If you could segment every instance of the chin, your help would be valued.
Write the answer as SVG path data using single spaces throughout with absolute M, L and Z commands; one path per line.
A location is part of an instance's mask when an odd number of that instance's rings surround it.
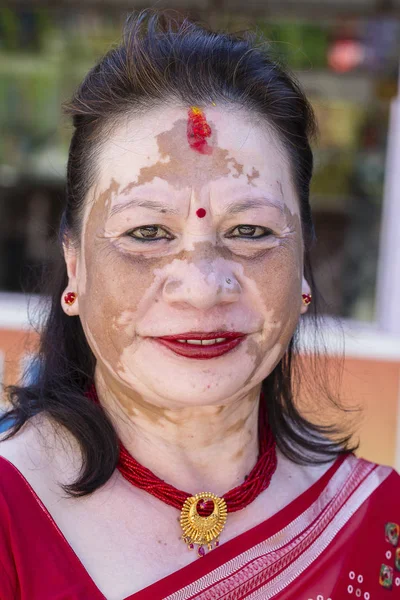
M 121 380 L 128 389 L 132 389 L 150 402 L 165 408 L 177 408 L 201 406 L 212 406 L 224 404 L 235 399 L 256 385 L 256 381 L 249 386 L 248 381 L 251 376 L 250 372 L 241 371 L 234 377 L 223 377 L 217 372 L 198 373 L 197 376 L 193 374 L 171 372 L 169 377 L 161 378 L 159 374 L 150 372 L 141 374 L 140 378 L 131 376 L 127 373 L 120 375 Z
M 155 404 L 164 406 L 170 402 L 171 407 L 216 405 L 224 403 L 229 399 L 233 401 L 259 384 L 271 371 L 281 350 L 278 344 L 268 351 L 258 347 L 257 352 L 250 352 L 246 344 L 221 357 L 208 360 L 194 360 L 177 356 L 163 348 L 154 350 L 153 344 L 144 343 L 139 346 L 133 354 L 125 353 L 118 375 L 125 385 L 150 401 L 152 397 Z

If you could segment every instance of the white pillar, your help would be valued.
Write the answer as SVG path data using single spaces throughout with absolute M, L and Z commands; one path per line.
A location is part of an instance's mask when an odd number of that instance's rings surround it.
M 381 329 L 394 334 L 400 334 L 400 97 L 398 89 L 398 95 L 391 104 L 388 135 L 382 217 L 380 239 L 380 247 L 378 265 L 376 297 L 376 318 L 377 324 Z

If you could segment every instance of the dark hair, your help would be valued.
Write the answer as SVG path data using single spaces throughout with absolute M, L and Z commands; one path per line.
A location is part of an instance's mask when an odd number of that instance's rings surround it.
M 312 288 L 311 322 L 318 326 L 317 312 L 318 298 L 310 263 L 310 250 L 315 240 L 309 200 L 309 186 L 313 168 L 313 158 L 310 142 L 316 131 L 312 108 L 294 78 L 274 60 L 268 44 L 260 44 L 254 34 L 235 35 L 210 31 L 205 27 L 163 11 L 148 10 L 127 17 L 122 44 L 108 52 L 88 74 L 65 108 L 66 113 L 72 116 L 75 129 L 71 141 L 67 171 L 66 204 L 60 227 L 60 242 L 67 240 L 71 243 L 79 240 L 82 212 L 86 194 L 96 177 L 96 157 L 99 146 L 119 118 L 127 114 L 145 112 L 156 105 L 171 101 L 192 105 L 208 106 L 213 101 L 242 107 L 265 120 L 274 131 L 286 152 L 293 181 L 300 203 L 304 244 L 305 275 Z M 66 427 L 80 442 L 83 461 L 81 475 L 75 483 L 65 488 L 72 495 L 86 495 L 103 485 L 112 475 L 118 461 L 118 438 L 112 425 L 102 408 L 83 395 L 93 381 L 95 359 L 87 343 L 79 318 L 66 316 L 60 305 L 60 298 L 68 282 L 65 264 L 60 252 L 60 261 L 51 280 L 51 301 L 41 336 L 38 354 L 40 365 L 39 376 L 31 386 L 11 386 L 8 391 L 13 408 L 6 416 L 14 418 L 14 424 L 7 437 L 16 434 L 30 417 L 44 411 L 56 422 Z M 296 349 L 298 330 L 281 361 L 262 384 L 271 426 L 280 449 L 288 458 L 300 464 L 324 464 L 341 453 L 350 451 L 349 440 L 337 426 L 311 423 L 296 408 L 295 382 L 301 381 L 301 367 Z M 318 391 L 338 406 L 334 398 L 322 384 Z

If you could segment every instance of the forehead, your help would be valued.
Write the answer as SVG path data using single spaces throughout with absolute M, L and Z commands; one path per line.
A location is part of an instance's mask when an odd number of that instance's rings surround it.
M 203 110 L 211 130 L 210 145 L 213 151 L 209 154 L 202 154 L 190 147 L 187 136 L 188 124 L 188 109 L 176 107 L 160 107 L 141 116 L 127 115 L 113 130 L 101 147 L 98 162 L 98 186 L 105 190 L 113 179 L 118 183 L 118 188 L 126 193 L 134 187 L 144 192 L 157 188 L 166 193 L 189 189 L 212 189 L 224 188 L 228 185 L 236 190 L 249 189 L 252 193 L 263 190 L 281 197 L 293 210 L 298 209 L 291 180 L 289 164 L 285 151 L 271 128 L 265 121 L 261 122 L 248 112 L 231 108 L 213 106 Z

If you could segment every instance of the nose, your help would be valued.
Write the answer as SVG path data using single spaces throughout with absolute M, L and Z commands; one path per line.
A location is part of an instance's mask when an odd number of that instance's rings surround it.
M 171 304 L 179 304 L 193 307 L 199 310 L 209 310 L 217 305 L 233 303 L 237 301 L 241 292 L 241 287 L 239 282 L 231 269 L 224 268 L 224 265 L 216 265 L 205 260 L 200 263 L 185 265 L 184 271 L 179 274 L 171 275 L 165 283 L 163 289 L 163 297 L 165 301 Z

